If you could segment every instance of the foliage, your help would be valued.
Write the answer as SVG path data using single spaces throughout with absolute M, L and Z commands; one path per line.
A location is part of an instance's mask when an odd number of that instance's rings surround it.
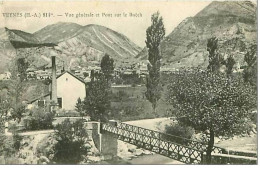
M 21 146 L 21 144 L 22 136 L 19 135 L 13 127 L 12 134 L 14 135 L 10 136 L 6 136 L 4 133 L 4 125 L 2 120 L 1 124 L 0 127 L 1 127 L 0 132 L 0 156 L 3 155 L 5 159 L 8 158 L 12 157 L 20 150 Z
M 8 93 L 6 99 L 6 104 L 8 107 L 8 111 L 11 112 L 11 117 L 16 120 L 17 118 L 20 123 L 23 113 L 25 113 L 25 105 L 22 103 L 25 91 L 28 86 L 26 82 L 25 81 L 27 80 L 26 71 L 27 70 L 29 66 L 29 62 L 27 62 L 25 58 L 20 58 L 12 60 L 10 70 L 12 74 L 11 77 L 12 80 L 10 81 L 9 82 L 8 86 L 6 86 L 6 89 Z M 0 103 L 1 105 L 1 101 Z
M 77 112 L 79 112 L 80 116 L 83 117 L 85 113 L 84 112 L 84 104 L 79 97 L 77 100 L 76 106 L 75 107 Z
M 1 80 L 0 83 L 0 120 L 3 119 L 1 120 L 6 120 L 8 116 L 8 112 L 9 112 L 11 107 L 9 106 L 11 106 L 10 101 L 11 101 L 10 98 L 10 93 L 8 89 L 8 86 L 4 84 Z
M 4 133 L 4 121 L 2 117 L 0 117 L 0 155 L 2 155 L 4 150 L 4 142 L 6 139 L 6 137 Z
M 144 107 L 142 102 L 134 103 L 128 102 L 130 103 L 123 104 L 125 103 L 118 103 L 117 106 L 113 107 L 111 110 L 111 115 L 110 115 L 112 119 L 124 121 L 135 120 L 141 119 L 145 118 L 145 114 Z M 148 117 L 149 119 L 149 116 Z M 151 119 L 151 116 L 150 117 Z
M 184 145 L 188 144 L 188 140 L 185 140 L 187 139 L 191 139 L 195 132 L 195 131 L 192 127 L 188 126 L 178 125 L 180 124 L 173 124 L 175 123 L 168 125 L 165 126 L 165 133 L 168 134 L 176 136 L 179 136 L 177 137 L 168 137 L 165 135 L 163 135 L 165 139 L 172 142 L 177 143 Z M 185 139 L 183 139 L 184 137 Z
M 257 84 L 257 46 L 258 45 L 254 44 L 250 46 L 250 47 L 247 51 L 245 55 L 244 59 L 247 64 L 247 66 L 244 70 L 243 73 L 244 80 L 252 85 L 256 86 Z
M 146 33 L 146 46 L 148 49 L 148 58 L 149 62 L 147 66 L 148 68 L 149 75 L 147 77 L 147 81 L 146 85 L 147 89 L 146 94 L 147 99 L 151 102 L 155 113 L 157 102 L 160 98 L 161 96 L 160 92 L 161 88 L 160 83 L 160 61 L 162 57 L 160 51 L 159 46 L 165 35 L 165 30 L 162 17 L 159 16 L 159 12 L 152 14 L 151 20 L 152 24 L 152 25 L 147 28 Z
M 235 61 L 233 57 L 231 56 L 229 56 L 226 60 L 225 64 L 227 68 L 226 72 L 229 77 L 232 73 L 233 71 L 233 66 L 235 65 Z
M 29 62 L 25 59 L 27 58 L 18 58 L 16 62 L 17 64 L 16 63 L 18 70 L 19 77 L 21 81 L 21 82 L 27 80 L 27 75 L 26 70 L 27 70 L 29 66 Z
M 141 84 L 142 80 L 141 76 L 140 78 L 139 75 L 135 72 L 129 75 L 126 75 L 122 74 L 121 76 L 123 85 L 124 84 L 131 84 L 133 86 L 139 84 Z
M 210 131 L 210 141 L 209 139 L 207 154 L 209 159 L 211 154 L 211 150 L 214 144 L 214 136 L 223 135 L 232 135 L 236 132 L 234 126 L 240 124 L 242 118 L 247 117 L 248 113 L 254 109 L 256 109 L 256 93 L 254 89 L 244 82 L 240 76 L 229 78 L 224 74 L 207 72 L 199 70 L 192 71 L 194 72 L 180 71 L 179 73 L 168 87 L 168 99 L 174 109 L 177 119 L 180 124 L 190 126 L 197 130 L 203 131 L 208 130 Z
M 220 54 L 218 51 L 219 47 L 218 43 L 218 39 L 215 37 L 211 37 L 213 38 L 208 39 L 207 46 L 207 50 L 209 53 L 209 63 L 208 67 L 207 67 L 209 71 L 214 72 L 218 72 L 222 64 L 223 66 L 224 62 L 224 59 Z
M 10 123 L 9 125 L 9 131 L 11 131 L 12 135 L 12 145 L 16 153 L 17 152 L 19 151 L 21 147 L 21 143 L 22 137 L 18 132 L 18 128 L 16 124 L 14 124 L 10 126 Z
M 20 135 L 16 133 L 17 134 L 13 134 L 13 146 L 16 152 L 20 150 L 21 146 L 22 135 L 21 137 Z
M 67 119 L 62 122 L 62 123 L 57 125 L 55 128 L 55 137 L 57 141 L 56 145 L 54 147 L 54 157 L 53 159 L 56 163 L 61 164 L 76 164 L 83 160 L 83 156 L 88 154 L 89 148 L 89 147 L 86 140 L 87 140 L 87 133 L 84 127 L 84 123 L 80 120 L 77 120 L 77 121 L 73 123 L 68 119 Z
M 101 73 L 96 73 L 93 71 L 91 71 L 91 81 L 88 86 L 88 90 L 84 102 L 83 110 L 87 112 L 90 116 L 92 121 L 93 120 L 98 121 L 105 122 L 108 120 L 108 116 L 111 108 L 111 99 L 110 101 L 111 93 L 111 86 L 109 81 L 111 80 L 111 74 L 113 73 L 114 67 L 114 61 L 107 54 L 102 58 L 101 65 Z
M 107 81 L 110 80 L 111 80 L 114 69 L 114 60 L 111 58 L 110 58 L 108 54 L 106 54 L 102 57 L 101 64 L 101 70 L 105 77 Z
M 96 74 L 95 81 L 93 78 L 92 80 L 89 84 L 88 91 L 86 97 L 84 101 L 84 110 L 90 115 L 91 119 L 91 120 L 100 121 L 104 122 L 107 121 L 107 117 L 109 113 L 111 108 L 110 99 L 110 94 L 111 92 L 105 77 L 102 73 L 100 74 Z
M 113 102 L 118 102 L 127 101 L 128 100 L 130 96 L 124 91 L 122 90 L 117 91 L 119 92 L 113 93 L 112 92 L 111 99 Z
M 40 108 L 35 108 L 30 111 L 28 116 L 24 120 L 25 129 L 28 130 L 37 130 L 48 129 L 52 129 L 53 127 L 52 123 L 54 119 L 54 113 L 49 112 L 45 112 L 44 109 Z

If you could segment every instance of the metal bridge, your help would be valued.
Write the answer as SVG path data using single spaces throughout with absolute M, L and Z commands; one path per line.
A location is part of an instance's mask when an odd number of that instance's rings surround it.
M 196 141 L 187 139 L 180 137 L 159 132 L 131 125 L 124 123 L 118 123 L 116 122 L 112 124 L 110 123 L 101 123 L 100 132 L 103 133 L 109 132 L 115 134 L 119 140 L 135 145 L 142 148 L 173 159 L 188 164 L 200 164 L 204 162 L 204 158 L 206 153 L 207 146 L 201 142 Z M 224 149 L 217 147 L 213 147 L 212 152 L 217 153 L 223 153 Z

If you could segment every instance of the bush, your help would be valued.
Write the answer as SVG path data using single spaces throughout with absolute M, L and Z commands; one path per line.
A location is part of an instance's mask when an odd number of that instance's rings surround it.
M 124 121 L 134 120 L 143 119 L 144 117 L 144 107 L 142 102 L 138 102 L 132 103 L 134 102 L 131 102 L 127 103 L 116 103 L 116 104 L 111 110 L 111 112 L 110 119 L 114 119 Z
M 16 151 L 19 151 L 21 147 L 21 144 L 22 136 L 18 135 L 20 134 L 15 133 L 14 135 L 13 133 L 13 146 Z
M 16 160 L 17 163 L 17 159 L 15 158 L 15 154 L 20 150 L 21 146 L 22 135 L 21 137 L 16 131 L 12 130 L 12 136 L 8 136 L 4 134 L 3 120 L 2 122 L 0 118 L 0 156 L 3 156 L 4 160 L 5 159 L 4 163 L 7 164 L 11 164 L 9 160 Z
M 36 108 L 38 109 L 33 109 L 29 114 L 27 118 L 25 119 L 24 120 L 25 129 L 28 130 L 37 130 L 48 129 L 52 129 L 53 127 L 52 123 L 54 119 L 54 114 L 49 112 L 46 112 L 42 109 L 40 108 Z
M 195 131 L 192 127 L 182 126 L 178 124 L 170 124 L 165 126 L 165 130 L 166 134 L 170 134 L 171 135 L 178 136 L 176 137 L 169 137 L 166 135 L 164 135 L 164 139 L 175 143 L 187 145 L 190 142 L 186 139 L 191 139 L 195 132 Z M 183 139 L 184 137 L 185 139 Z
M 57 125 L 55 128 L 55 137 L 57 141 L 56 145 L 54 147 L 54 157 L 53 159 L 56 163 L 61 164 L 76 164 L 83 160 L 85 154 L 86 156 L 88 152 L 90 147 L 87 141 L 87 133 L 84 127 L 84 124 L 80 119 L 73 123 L 68 119 L 65 119 L 62 123 Z
M 235 132 L 230 135 L 227 136 L 231 137 L 235 135 L 246 135 L 250 133 L 253 129 L 252 124 L 254 124 L 254 122 L 253 122 L 248 118 L 244 118 L 240 119 L 240 120 L 238 124 L 234 124 Z
M 129 95 L 124 91 L 120 90 L 119 91 L 111 94 L 111 101 L 114 102 L 118 102 L 127 101 L 129 99 Z

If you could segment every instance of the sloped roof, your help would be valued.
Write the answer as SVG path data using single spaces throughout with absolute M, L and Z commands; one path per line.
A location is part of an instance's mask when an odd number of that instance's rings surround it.
M 76 76 L 72 73 L 68 71 L 66 71 L 62 73 L 55 78 L 57 79 L 66 73 L 70 74 L 72 76 L 81 82 L 86 85 L 86 83 L 84 82 L 85 81 L 80 78 Z M 50 92 L 44 95 L 34 99 L 28 102 L 28 104 L 30 104 L 42 98 L 43 98 L 48 96 L 52 93 Z
M 46 94 L 37 98 L 32 100 L 28 102 L 28 104 L 32 104 L 34 102 L 42 98 L 49 96 L 51 93 L 47 93 L 49 94 Z
M 57 76 L 56 79 L 57 79 L 66 73 L 70 74 L 72 76 L 81 82 L 85 84 L 86 84 L 83 79 L 80 78 L 76 76 L 72 73 L 68 71 L 64 71 L 64 72 Z

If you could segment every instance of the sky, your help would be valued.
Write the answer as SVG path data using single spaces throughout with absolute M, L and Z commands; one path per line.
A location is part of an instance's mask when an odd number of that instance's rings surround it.
M 126 35 L 128 38 L 141 47 L 145 46 L 146 29 L 151 25 L 151 15 L 158 10 L 163 18 L 167 36 L 177 25 L 186 18 L 194 16 L 201 10 L 207 6 L 210 2 L 205 0 L 195 1 L 177 1 L 141 1 L 137 2 L 133 1 L 117 1 L 113 2 L 103 1 L 91 1 L 85 2 L 81 1 L 73 2 L 58 1 L 56 2 L 52 1 L 44 2 L 40 1 L 28 2 L 0 2 L 0 28 L 4 27 L 21 30 L 31 33 L 35 32 L 48 25 L 60 22 L 70 22 L 77 23 L 81 25 L 95 24 L 102 25 Z M 53 13 L 53 16 L 49 18 L 35 17 L 25 18 L 23 13 L 40 14 L 48 12 Z M 2 13 L 22 13 L 23 17 L 4 17 Z M 76 14 L 79 13 L 94 14 L 94 17 L 88 17 L 76 18 Z M 129 13 L 139 14 L 139 17 L 130 17 Z M 73 17 L 66 16 L 65 13 L 75 14 Z M 115 17 L 116 14 L 121 14 L 121 17 Z M 95 16 L 98 12 L 101 16 L 99 17 Z M 110 13 L 113 17 L 108 17 Z M 102 13 L 106 13 L 107 14 L 102 16 Z M 127 14 L 126 18 L 123 14 Z M 56 16 L 61 15 L 63 16 Z

